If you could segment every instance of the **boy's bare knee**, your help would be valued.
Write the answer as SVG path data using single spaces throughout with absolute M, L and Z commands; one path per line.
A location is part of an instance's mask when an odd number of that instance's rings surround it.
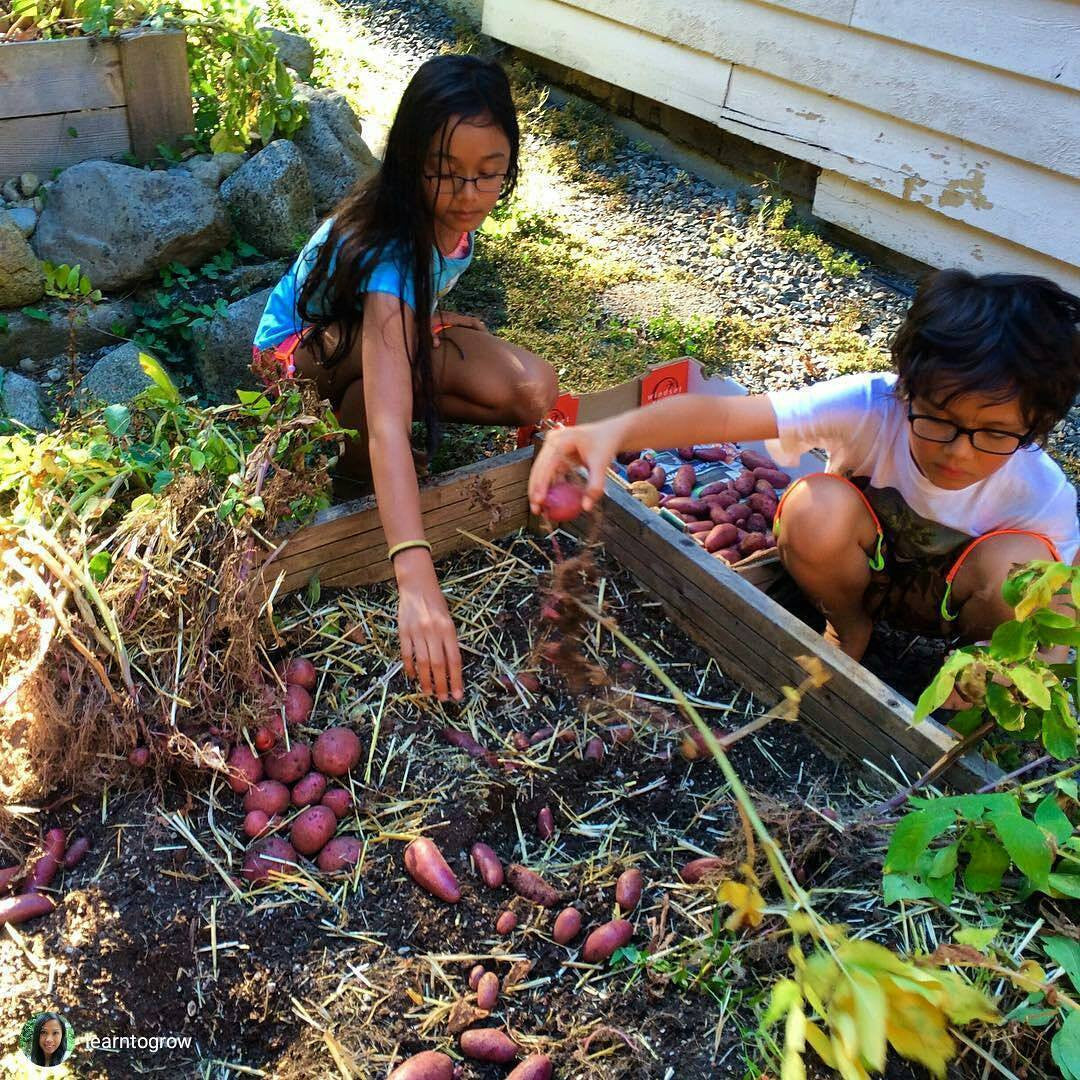
M 982 629 L 990 628 L 1013 617 L 1012 610 L 1002 596 L 1002 587 L 1010 572 L 1016 567 L 1035 560 L 1046 560 L 1052 556 L 1047 545 L 1033 536 L 1021 535 L 997 535 L 982 541 L 972 549 L 957 572 L 952 587 L 953 604 L 960 609 L 962 621 L 976 620 Z
M 558 395 L 557 376 L 554 367 L 539 358 L 535 358 L 524 377 L 514 388 L 513 398 L 510 405 L 519 423 L 523 425 L 537 423 L 553 408 Z
M 781 555 L 792 554 L 817 561 L 832 557 L 856 544 L 869 552 L 876 543 L 876 530 L 870 513 L 856 491 L 847 484 L 831 477 L 813 476 L 796 482 L 784 501 L 778 539 Z

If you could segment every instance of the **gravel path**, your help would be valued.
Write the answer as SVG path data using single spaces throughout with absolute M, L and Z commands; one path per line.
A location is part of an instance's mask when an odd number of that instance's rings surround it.
M 542 209 L 564 230 L 662 280 L 656 283 L 617 286 L 600 300 L 614 316 L 648 318 L 666 309 L 679 318 L 740 314 L 754 323 L 770 319 L 774 327 L 770 344 L 732 365 L 732 374 L 753 391 L 798 386 L 837 374 L 840 367 L 819 340 L 839 319 L 849 323 L 870 345 L 885 350 L 914 292 L 914 281 L 862 260 L 863 270 L 855 279 L 830 275 L 814 257 L 785 249 L 758 224 L 760 197 L 691 175 L 644 144 L 626 140 L 609 163 L 591 167 L 601 180 L 620 179 L 625 185 L 622 194 L 605 194 L 598 186 L 549 170 L 538 176 L 542 137 L 530 133 L 524 140 L 522 198 L 527 204 L 542 193 Z M 399 63 L 402 86 L 419 63 L 455 44 L 455 21 L 440 4 L 429 0 L 371 0 L 361 5 L 342 4 L 343 10 L 357 9 L 365 30 Z M 1065 460 L 1080 454 L 1080 410 L 1075 409 L 1052 439 L 1051 447 Z

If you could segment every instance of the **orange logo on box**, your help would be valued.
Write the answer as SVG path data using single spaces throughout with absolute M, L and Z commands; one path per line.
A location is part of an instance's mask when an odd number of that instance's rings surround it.
M 576 424 L 579 408 L 579 398 L 575 395 L 567 393 L 559 397 L 554 407 L 547 415 L 545 420 L 551 423 L 566 426 L 572 426 Z M 518 428 L 517 445 L 519 449 L 528 445 L 534 435 L 539 429 L 535 426 Z
M 641 404 L 648 404 L 667 397 L 686 393 L 688 389 L 689 377 L 688 361 L 680 360 L 649 372 L 642 380 Z

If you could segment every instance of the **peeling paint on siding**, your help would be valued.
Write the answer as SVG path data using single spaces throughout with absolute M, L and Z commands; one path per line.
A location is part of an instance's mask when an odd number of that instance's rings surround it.
M 938 198 L 938 206 L 958 207 L 967 202 L 975 209 L 991 209 L 993 205 L 984 194 L 985 174 L 980 167 L 969 170 L 967 177 L 954 179 L 949 181 Z

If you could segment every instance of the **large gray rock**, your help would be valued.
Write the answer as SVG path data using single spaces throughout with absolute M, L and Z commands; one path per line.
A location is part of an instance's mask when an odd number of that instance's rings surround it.
M 286 139 L 274 141 L 246 162 L 221 185 L 221 192 L 240 236 L 266 255 L 276 256 L 295 254 L 315 229 L 312 188 L 304 161 L 296 147 Z
M 228 306 L 227 314 L 211 320 L 205 332 L 197 336 L 194 348 L 194 364 L 202 382 L 206 398 L 215 403 L 235 403 L 237 389 L 262 389 L 261 382 L 250 370 L 254 334 L 271 290 L 268 288 L 237 301 Z
M 148 171 L 105 161 L 85 161 L 64 171 L 53 187 L 32 240 L 39 257 L 55 263 L 79 264 L 96 289 L 117 290 L 154 276 L 156 271 L 173 261 L 195 266 L 226 245 L 232 234 L 227 214 L 218 193 L 182 170 Z
M 17 308 L 34 303 L 45 294 L 45 278 L 39 262 L 20 228 L 8 213 L 0 211 L 0 309 Z
M 0 415 L 8 417 L 33 430 L 42 431 L 48 430 L 52 426 L 46 418 L 46 402 L 40 386 L 35 381 L 12 371 L 0 371 Z
M 80 389 L 89 397 L 111 404 L 126 404 L 150 385 L 152 381 L 142 370 L 139 364 L 139 352 L 144 351 L 134 342 L 128 342 L 98 359 L 83 380 Z
M 369 178 L 378 169 L 378 162 L 362 138 L 360 121 L 340 93 L 315 88 L 303 83 L 296 85 L 297 96 L 306 103 L 309 111 L 308 121 L 293 135 L 293 141 L 304 157 L 313 190 L 316 215 L 325 217 L 347 192 L 356 184 Z
M 242 153 L 225 152 L 211 155 L 200 155 L 186 160 L 179 168 L 187 172 L 206 185 L 215 189 L 244 163 L 245 157 Z
M 48 318 L 44 322 L 17 311 L 8 313 L 8 331 L 0 333 L 0 367 L 16 367 L 23 358 L 41 360 L 63 354 L 69 346 L 69 325 L 66 302 L 50 300 L 39 305 Z M 74 334 L 76 351 L 83 352 L 116 342 L 117 335 L 126 335 L 133 329 L 136 319 L 133 302 L 129 300 L 102 301 L 84 309 L 76 320 Z
M 282 62 L 305 80 L 309 78 L 313 70 L 315 59 L 314 49 L 308 39 L 302 35 L 286 31 L 270 26 L 262 26 L 261 30 L 269 34 Z

